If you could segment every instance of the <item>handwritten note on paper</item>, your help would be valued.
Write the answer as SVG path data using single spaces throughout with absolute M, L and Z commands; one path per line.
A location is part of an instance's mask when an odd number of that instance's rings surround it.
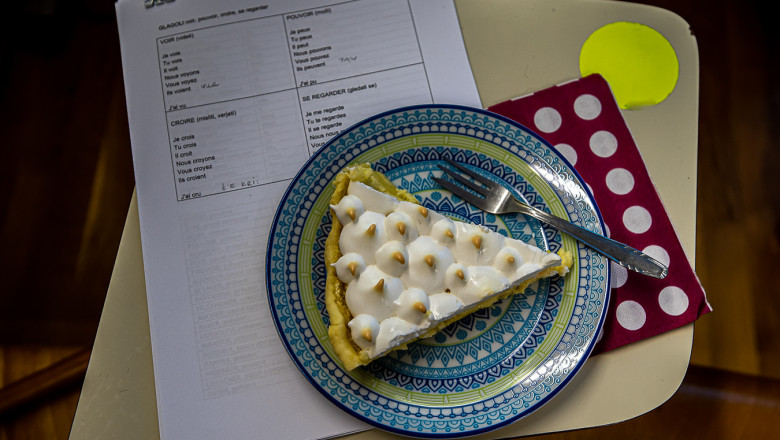
M 163 438 L 261 438 L 292 439 L 323 438 L 363 429 L 367 426 L 333 406 L 310 385 L 296 369 L 277 336 L 268 307 L 264 281 L 265 247 L 276 207 L 290 180 L 311 155 L 336 134 L 367 116 L 401 106 L 436 102 L 480 106 L 451 1 L 364 0 L 333 3 L 321 0 L 275 1 L 260 5 L 245 0 L 169 2 L 144 7 L 141 1 L 119 0 L 117 7 L 138 196 L 160 427 Z M 306 423 L 288 423 L 292 414 L 305 415 Z
M 433 99 L 410 9 L 407 2 L 347 3 L 248 20 L 221 26 L 213 26 L 156 38 L 171 153 L 174 164 L 178 199 L 184 200 L 289 179 L 310 155 L 343 129 L 376 112 L 411 104 L 432 103 Z

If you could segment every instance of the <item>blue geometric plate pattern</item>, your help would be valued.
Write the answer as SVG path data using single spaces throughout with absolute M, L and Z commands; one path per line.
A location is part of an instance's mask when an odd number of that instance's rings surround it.
M 575 170 L 548 143 L 526 128 L 500 116 L 478 109 L 444 105 L 428 105 L 403 108 L 374 116 L 342 132 L 312 156 L 291 183 L 278 208 L 268 243 L 266 275 L 269 303 L 279 335 L 294 362 L 315 388 L 343 410 L 377 427 L 403 435 L 432 438 L 448 438 L 473 435 L 500 427 L 530 414 L 559 392 L 584 363 L 601 328 L 609 298 L 609 260 L 557 231 L 522 215 L 494 215 L 485 213 L 439 187 L 429 177 L 442 175 L 437 165 L 448 157 L 504 185 L 527 203 L 602 234 L 605 230 L 596 204 Z M 521 239 L 553 252 L 564 249 L 573 254 L 575 262 L 568 275 L 544 280 L 530 286 L 526 291 L 466 317 L 428 339 L 410 345 L 407 350 L 394 352 L 365 367 L 346 373 L 335 354 L 327 335 L 328 319 L 324 298 L 325 283 L 324 246 L 330 227 L 329 199 L 334 192 L 330 182 L 343 168 L 360 163 L 371 163 L 373 168 L 386 174 L 397 185 L 415 195 L 424 206 L 460 220 L 481 224 L 507 236 Z

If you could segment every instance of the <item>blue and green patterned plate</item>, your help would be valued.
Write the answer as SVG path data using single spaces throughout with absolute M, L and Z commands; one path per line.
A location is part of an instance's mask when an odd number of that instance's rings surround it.
M 403 108 L 377 115 L 345 130 L 313 155 L 291 183 L 278 208 L 268 242 L 266 275 L 269 303 L 279 335 L 295 363 L 314 387 L 339 407 L 358 418 L 384 430 L 410 436 L 436 438 L 473 435 L 500 427 L 530 414 L 559 392 L 586 361 L 604 320 L 610 285 L 608 260 L 569 237 L 522 215 L 493 216 L 477 209 L 436 185 L 429 176 L 442 174 L 437 167 L 446 156 L 506 185 L 532 205 L 604 234 L 604 226 L 594 200 L 573 167 L 546 142 L 526 128 L 493 113 L 461 106 L 428 105 Z M 324 298 L 325 284 L 324 244 L 330 228 L 329 201 L 333 192 L 332 179 L 346 166 L 366 162 L 417 197 L 425 206 L 458 219 L 485 225 L 508 236 L 519 238 L 555 252 L 562 248 L 575 255 L 571 273 L 535 283 L 524 292 L 456 322 L 438 334 L 351 372 L 344 371 L 327 337 L 328 319 Z

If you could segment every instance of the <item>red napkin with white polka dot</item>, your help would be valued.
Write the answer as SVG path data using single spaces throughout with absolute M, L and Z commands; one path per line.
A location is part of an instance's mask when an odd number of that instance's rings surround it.
M 590 188 L 601 212 L 610 237 L 640 250 L 668 266 L 670 272 L 665 279 L 660 280 L 638 274 L 611 262 L 612 292 L 607 318 L 594 354 L 606 351 L 674 329 L 692 322 L 712 310 L 701 285 L 683 250 L 680 242 L 652 182 L 636 145 L 616 103 L 608 84 L 600 75 L 595 74 L 492 106 L 488 110 L 512 119 L 541 135 L 572 164 Z

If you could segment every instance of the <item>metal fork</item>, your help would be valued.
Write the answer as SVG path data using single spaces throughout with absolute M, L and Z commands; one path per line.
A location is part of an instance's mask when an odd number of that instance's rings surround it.
M 462 173 L 457 172 L 440 165 L 445 174 L 477 194 L 470 192 L 448 180 L 433 177 L 434 181 L 457 196 L 483 210 L 494 214 L 517 213 L 527 214 L 573 237 L 594 249 L 605 256 L 626 268 L 655 278 L 663 279 L 669 271 L 666 266 L 638 250 L 619 242 L 587 230 L 579 226 L 528 205 L 514 197 L 511 192 L 499 184 L 447 158 L 443 159 Z M 462 174 L 471 178 L 466 178 Z

